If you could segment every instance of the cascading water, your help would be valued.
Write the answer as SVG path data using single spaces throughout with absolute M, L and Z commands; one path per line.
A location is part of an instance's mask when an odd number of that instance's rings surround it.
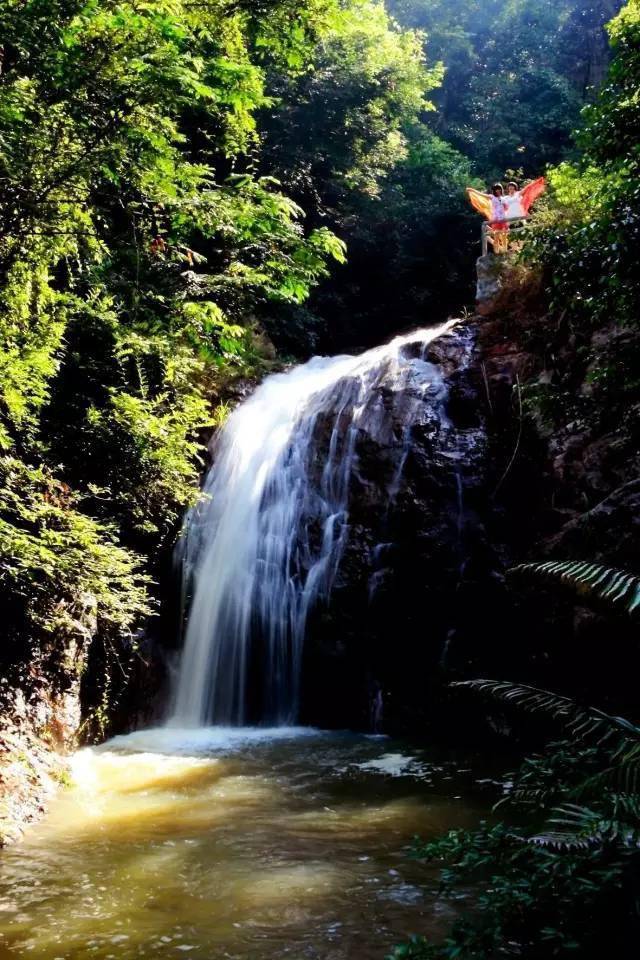
M 402 435 L 394 439 L 395 464 L 389 486 L 390 501 L 396 495 L 411 439 L 411 426 L 425 400 L 441 410 L 446 392 L 439 369 L 423 359 L 428 344 L 452 330 L 455 320 L 438 327 L 417 331 L 359 356 L 318 357 L 285 373 L 270 376 L 231 416 L 215 440 L 214 463 L 206 480 L 202 502 L 187 518 L 183 559 L 187 595 L 191 597 L 172 720 L 175 726 L 246 723 L 252 656 L 259 650 L 261 718 L 279 724 L 297 719 L 302 653 L 308 615 L 316 603 L 329 598 L 349 533 L 349 491 L 359 432 L 364 430 L 378 436 L 392 429 L 379 385 L 390 383 L 397 387 L 392 396 L 403 398 Z

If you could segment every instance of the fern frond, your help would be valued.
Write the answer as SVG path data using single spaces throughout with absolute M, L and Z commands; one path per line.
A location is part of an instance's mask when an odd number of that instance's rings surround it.
M 611 605 L 617 610 L 623 611 L 632 616 L 640 616 L 640 578 L 631 573 L 602 565 L 585 561 L 548 561 L 537 563 L 525 563 L 512 568 L 508 574 L 539 577 L 552 581 L 558 581 L 573 588 L 582 596 L 603 601 Z
M 517 801 L 523 804 L 542 806 L 555 792 L 551 787 L 545 787 L 515 786 L 509 790 L 508 794 L 497 802 L 494 807 L 496 810 L 503 802 Z
M 452 687 L 472 689 L 501 702 L 508 703 L 532 713 L 542 713 L 560 721 L 565 725 L 567 730 L 575 739 L 600 745 L 617 737 L 619 742 L 615 745 L 614 756 L 619 756 L 632 749 L 640 744 L 640 728 L 624 718 L 611 716 L 593 707 L 583 707 L 573 699 L 545 690 L 527 685 L 486 679 L 453 682 Z
M 526 838 L 525 842 L 532 846 L 550 848 L 559 851 L 580 850 L 584 850 L 594 845 L 595 841 L 569 832 L 555 831 L 548 831 Z
M 637 849 L 640 844 L 640 798 L 629 795 L 615 795 L 608 800 L 603 812 L 599 812 L 585 806 L 569 803 L 556 807 L 548 821 L 550 829 L 526 839 L 526 842 L 534 846 L 568 850 L 585 849 L 601 845 L 606 842 L 612 842 L 629 849 Z
M 640 790 L 640 744 L 630 745 L 628 740 L 624 740 L 617 748 L 611 758 L 612 762 L 607 768 L 592 775 L 573 791 L 573 795 L 577 797 L 599 790 L 608 789 L 627 795 L 638 795 Z
M 521 842 L 535 847 L 550 848 L 557 851 L 583 850 L 603 842 L 601 829 L 602 819 L 600 815 L 587 807 L 574 804 L 565 804 L 555 808 L 547 822 L 549 829 L 529 837 L 520 837 Z

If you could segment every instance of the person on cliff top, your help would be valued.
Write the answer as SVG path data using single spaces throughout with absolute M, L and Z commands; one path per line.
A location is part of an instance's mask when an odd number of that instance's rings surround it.
M 492 188 L 491 193 L 484 196 L 491 202 L 491 218 L 490 222 L 491 232 L 489 236 L 489 242 L 491 242 L 495 253 L 501 253 L 505 251 L 507 246 L 507 236 L 508 226 L 506 222 L 507 214 L 507 209 L 505 204 L 504 189 L 501 183 L 495 183 Z
M 503 199 L 503 203 L 505 210 L 507 220 L 525 219 L 526 215 L 522 200 L 522 192 L 519 190 L 518 185 L 515 181 L 510 181 L 507 186 L 507 193 Z
M 518 190 L 518 185 L 513 181 L 508 184 L 508 191 L 506 197 L 501 184 L 494 184 L 490 195 L 469 187 L 466 191 L 472 206 L 488 220 L 491 228 L 489 238 L 495 253 L 505 253 L 508 246 L 509 220 L 524 219 L 528 216 L 531 206 L 546 188 L 545 178 L 541 177 L 525 186 L 522 190 Z

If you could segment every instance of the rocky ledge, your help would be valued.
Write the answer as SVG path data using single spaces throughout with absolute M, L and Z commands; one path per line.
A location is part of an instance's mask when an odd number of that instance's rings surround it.
M 20 724 L 5 720 L 0 731 L 0 846 L 20 839 L 27 825 L 41 817 L 46 811 L 49 802 L 60 786 L 68 781 L 68 766 L 63 754 Z
M 64 629 L 47 639 L 32 643 L 29 648 L 4 665 L 5 676 L 0 679 L 0 845 L 19 839 L 27 825 L 41 817 L 59 786 L 68 782 L 68 755 L 77 745 L 83 717 L 81 683 L 87 672 L 88 657 L 97 626 L 96 600 L 92 595 L 83 594 L 69 610 Z

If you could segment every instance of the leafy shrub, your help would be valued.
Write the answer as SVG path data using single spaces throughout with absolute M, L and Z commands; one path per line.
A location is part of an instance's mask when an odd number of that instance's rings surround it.
M 623 719 L 611 717 L 593 708 L 583 708 L 564 697 L 529 687 L 490 681 L 474 681 L 464 684 L 510 704 L 552 716 L 567 726 L 568 738 L 550 744 L 543 754 L 527 758 L 517 773 L 508 775 L 508 794 L 497 806 L 508 819 L 495 823 L 481 822 L 475 831 L 455 830 L 431 842 L 417 844 L 413 855 L 428 861 L 442 862 L 440 895 L 455 896 L 460 889 L 473 890 L 471 909 L 454 923 L 449 939 L 434 944 L 421 937 L 397 948 L 390 958 L 409 957 L 421 960 L 508 957 L 541 958 L 597 955 L 613 944 L 624 953 L 640 929 L 638 866 L 640 862 L 640 801 L 638 773 L 640 766 L 640 728 Z

